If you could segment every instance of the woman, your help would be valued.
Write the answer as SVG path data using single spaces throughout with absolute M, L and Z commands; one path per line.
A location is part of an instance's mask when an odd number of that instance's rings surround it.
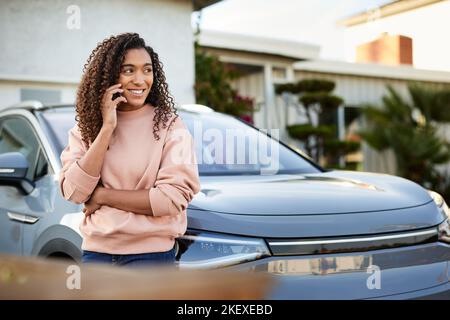
M 59 182 L 63 198 L 78 204 L 84 203 L 84 219 L 79 228 L 83 236 L 83 263 L 100 262 L 117 265 L 138 266 L 160 263 L 174 263 L 176 253 L 176 238 L 184 234 L 187 226 L 186 208 L 200 188 L 192 136 L 176 113 L 173 99 L 170 95 L 161 63 L 156 52 L 135 33 L 125 33 L 105 40 L 94 49 L 84 67 L 84 74 L 77 92 L 76 111 L 76 125 L 70 130 L 68 144 L 61 154 L 62 169 Z

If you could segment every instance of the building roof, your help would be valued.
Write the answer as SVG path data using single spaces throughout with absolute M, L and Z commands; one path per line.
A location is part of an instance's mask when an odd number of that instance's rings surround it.
M 277 55 L 300 60 L 307 59 L 313 59 L 319 56 L 320 47 L 316 45 L 302 43 L 294 41 L 277 39 L 266 37 L 253 36 L 234 33 L 230 33 L 208 30 L 202 30 L 199 37 L 199 44 L 204 47 L 209 47 L 233 50 L 249 52 L 254 52 Z
M 193 10 L 196 11 L 200 10 L 206 7 L 214 4 L 221 1 L 222 0 L 192 0 L 193 6 Z
M 371 21 L 375 19 L 379 19 L 411 10 L 415 9 L 438 2 L 442 1 L 444 0 L 398 0 L 396 1 L 390 2 L 377 8 L 361 12 L 340 20 L 336 23 L 339 25 L 348 27 L 365 23 Z
M 294 70 L 304 71 L 333 74 L 351 75 L 358 76 L 407 80 L 416 81 L 438 82 L 443 83 L 450 83 L 450 72 L 438 71 L 421 69 L 417 69 L 411 66 L 402 65 L 400 66 L 393 66 L 365 63 L 353 63 L 337 61 L 317 60 L 313 61 L 303 61 L 294 63 Z

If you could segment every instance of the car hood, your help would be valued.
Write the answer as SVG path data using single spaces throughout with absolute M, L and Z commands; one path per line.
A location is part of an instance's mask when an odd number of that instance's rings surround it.
M 201 183 L 202 187 L 200 192 L 196 195 L 190 207 L 194 209 L 241 215 L 321 215 L 393 210 L 419 206 L 432 201 L 426 190 L 411 181 L 391 175 L 345 171 L 330 171 L 321 173 L 298 175 L 248 176 L 202 177 Z

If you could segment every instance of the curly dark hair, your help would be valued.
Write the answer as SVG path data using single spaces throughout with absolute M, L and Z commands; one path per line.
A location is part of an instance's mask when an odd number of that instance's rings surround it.
M 91 53 L 83 69 L 83 76 L 77 92 L 76 105 L 76 118 L 83 142 L 89 147 L 99 133 L 103 123 L 101 108 L 101 100 L 107 88 L 117 83 L 119 76 L 121 66 L 123 62 L 126 51 L 130 49 L 145 49 L 151 57 L 154 77 L 152 88 L 144 103 L 150 103 L 155 109 L 155 115 L 153 123 L 153 133 L 156 140 L 160 139 L 158 132 L 162 122 L 162 128 L 166 128 L 168 120 L 173 116 L 178 117 L 175 107 L 175 103 L 173 98 L 170 94 L 163 69 L 163 65 L 159 59 L 158 55 L 151 47 L 146 45 L 144 40 L 136 33 L 124 33 L 119 35 L 110 37 L 101 42 L 97 46 Z

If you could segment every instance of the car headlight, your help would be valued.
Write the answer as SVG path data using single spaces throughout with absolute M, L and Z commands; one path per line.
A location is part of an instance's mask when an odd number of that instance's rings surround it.
M 209 232 L 197 232 L 189 231 L 185 234 L 177 239 L 179 246 L 179 268 L 209 269 L 229 266 L 259 259 L 265 257 L 270 256 L 270 252 L 264 240 L 263 239 L 217 234 Z
M 439 242 L 440 241 L 450 243 L 450 211 L 444 199 L 441 195 L 436 192 L 429 190 L 428 191 L 428 192 L 432 198 L 439 210 L 443 210 L 442 211 L 446 218 L 438 227 Z

